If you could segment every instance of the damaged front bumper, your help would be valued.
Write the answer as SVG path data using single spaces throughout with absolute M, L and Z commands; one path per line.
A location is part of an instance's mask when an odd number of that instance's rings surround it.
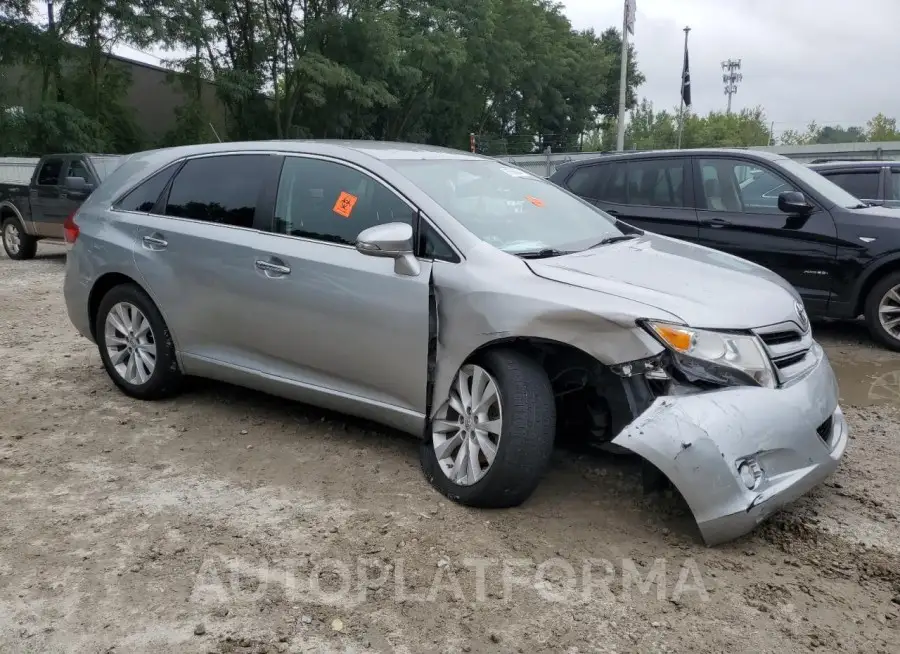
M 658 397 L 652 405 L 613 439 L 612 443 L 635 452 L 664 473 L 686 500 L 692 510 L 706 545 L 715 545 L 745 534 L 778 509 L 801 496 L 820 483 L 836 469 L 846 447 L 849 431 L 838 403 L 837 384 L 827 356 L 817 343 L 810 351 L 818 360 L 805 376 L 782 388 L 736 387 L 687 395 Z

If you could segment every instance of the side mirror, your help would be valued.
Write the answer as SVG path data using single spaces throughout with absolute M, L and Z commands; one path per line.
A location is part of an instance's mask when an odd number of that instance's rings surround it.
M 398 259 L 404 256 L 413 254 L 413 229 L 409 224 L 396 222 L 377 225 L 362 231 L 357 237 L 356 248 L 360 253 L 370 256 Z
M 394 272 L 399 275 L 416 276 L 421 273 L 421 266 L 414 254 L 413 240 L 414 236 L 413 228 L 409 224 L 394 222 L 374 226 L 364 230 L 357 236 L 356 249 L 361 253 L 368 256 L 395 259 Z
M 811 212 L 813 208 L 806 199 L 803 193 L 798 191 L 786 191 L 778 194 L 778 209 L 784 213 L 805 215 Z
M 90 190 L 94 187 L 86 181 L 83 177 L 66 177 L 64 183 L 65 188 L 72 191 L 83 191 Z

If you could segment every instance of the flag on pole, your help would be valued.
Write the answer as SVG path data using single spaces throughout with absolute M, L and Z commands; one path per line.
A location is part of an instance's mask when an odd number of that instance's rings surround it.
M 689 67 L 689 60 L 687 46 L 687 42 L 685 45 L 684 62 L 682 76 L 682 83 L 681 94 L 684 104 L 689 107 L 691 106 L 691 85 Z
M 634 30 L 636 15 L 636 0 L 625 0 L 625 24 L 626 30 L 629 34 L 634 35 Z

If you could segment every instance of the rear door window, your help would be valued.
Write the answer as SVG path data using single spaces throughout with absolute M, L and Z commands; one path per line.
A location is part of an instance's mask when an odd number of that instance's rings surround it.
M 684 164 L 687 159 L 651 159 L 631 162 L 627 165 L 627 201 L 629 205 L 662 207 L 667 208 L 679 208 L 684 206 Z
M 859 171 L 824 171 L 822 174 L 828 179 L 859 199 L 878 199 L 878 193 L 879 179 L 881 171 L 879 167 L 874 169 Z
M 262 154 L 227 155 L 197 158 L 187 161 L 175 177 L 165 205 L 164 215 L 237 227 L 252 228 L 263 187 L 271 169 L 268 165 L 272 157 Z
M 892 200 L 900 200 L 900 167 L 891 169 L 891 187 L 893 195 Z
M 601 184 L 602 188 L 598 195 L 601 200 L 606 202 L 639 206 L 650 206 L 668 208 L 680 208 L 685 206 L 684 196 L 685 164 L 689 159 L 653 159 L 606 164 L 611 170 Z

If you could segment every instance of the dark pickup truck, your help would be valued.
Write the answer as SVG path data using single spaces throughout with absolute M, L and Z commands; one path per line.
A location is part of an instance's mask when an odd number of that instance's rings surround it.
M 30 182 L 16 183 L 0 183 L 0 230 L 5 251 L 10 258 L 20 260 L 32 258 L 36 252 L 37 242 L 42 239 L 64 239 L 64 223 L 67 217 L 74 213 L 95 187 L 124 161 L 125 157 L 113 155 L 75 154 L 44 155 L 35 166 Z

